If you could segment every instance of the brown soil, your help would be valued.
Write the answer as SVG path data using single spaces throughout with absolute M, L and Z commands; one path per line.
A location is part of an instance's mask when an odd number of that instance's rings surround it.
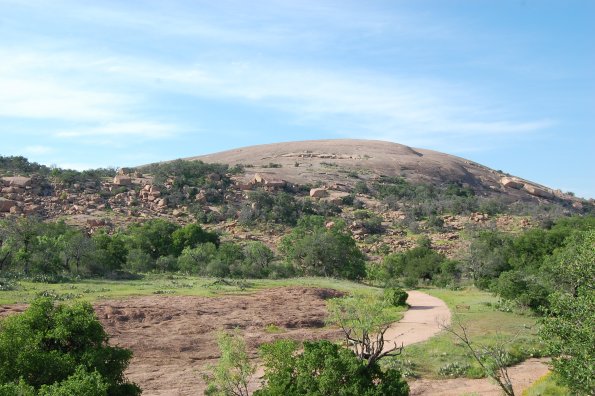
M 298 287 L 286 287 L 266 290 L 253 294 L 220 297 L 154 296 L 105 301 L 95 304 L 96 313 L 111 337 L 111 344 L 132 349 L 134 357 L 126 373 L 128 378 L 141 386 L 144 395 L 201 395 L 205 386 L 202 376 L 209 364 L 215 364 L 219 356 L 216 341 L 216 333 L 221 330 L 239 328 L 247 342 L 250 354 L 255 358 L 258 345 L 280 338 L 305 339 L 338 339 L 342 334 L 337 330 L 323 327 L 326 314 L 325 299 L 341 296 L 340 292 L 329 289 Z M 408 302 L 412 307 L 400 322 L 395 323 L 387 333 L 387 340 L 406 345 L 426 340 L 441 331 L 437 323 L 448 323 L 451 314 L 443 301 L 421 292 L 411 291 Z M 500 394 L 498 387 L 485 378 L 479 380 L 459 378 L 444 380 L 417 380 L 410 382 L 412 395 L 459 395 L 472 393 L 495 396 Z M 521 391 L 548 371 L 545 359 L 530 359 L 510 369 L 515 391 Z M 20 304 L 0 306 L 0 317 L 21 312 L 28 306 Z M 257 389 L 262 371 L 261 366 L 249 385 L 252 390 Z M 279 332 L 266 331 L 271 324 L 279 328 Z
M 214 364 L 219 356 L 216 341 L 216 333 L 221 330 L 239 328 L 246 339 L 250 353 L 255 356 L 258 345 L 283 337 L 297 340 L 339 338 L 339 331 L 323 328 L 326 315 L 325 299 L 340 296 L 340 292 L 334 290 L 299 287 L 268 289 L 254 294 L 210 298 L 206 297 L 144 297 L 112 301 L 104 301 L 95 305 L 96 312 L 111 337 L 110 343 L 132 349 L 134 357 L 127 372 L 128 378 L 141 386 L 144 395 L 191 395 L 202 394 L 204 386 L 201 376 L 208 364 Z M 267 332 L 267 326 L 273 324 L 282 330 L 277 333 Z
M 478 379 L 456 378 L 457 379 L 437 380 L 417 380 L 410 382 L 411 391 L 410 396 L 454 396 L 474 394 L 485 396 L 498 396 L 502 395 L 501 389 L 492 381 L 488 379 Z M 534 382 L 548 372 L 547 359 L 530 359 L 508 369 L 509 374 L 514 388 L 515 394 L 520 394 Z

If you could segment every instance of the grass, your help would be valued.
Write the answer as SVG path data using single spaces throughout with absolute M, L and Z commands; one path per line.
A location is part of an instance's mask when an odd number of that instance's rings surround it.
M 269 288 L 295 286 L 303 286 L 327 288 L 332 288 L 349 293 L 378 294 L 382 289 L 348 281 L 325 278 L 297 278 L 273 280 L 265 279 L 242 281 L 230 281 L 229 284 L 217 283 L 217 279 L 192 276 L 165 274 L 147 274 L 142 279 L 132 280 L 84 279 L 76 282 L 52 284 L 23 281 L 18 282 L 16 290 L 10 290 L 0 291 L 0 304 L 30 303 L 37 295 L 45 294 L 61 300 L 81 299 L 91 302 L 104 299 L 117 299 L 129 297 L 161 294 L 168 295 L 209 296 L 250 293 Z
M 460 320 L 467 328 L 471 339 L 475 345 L 493 345 L 501 341 L 506 341 L 508 351 L 511 357 L 511 363 L 517 363 L 531 357 L 541 356 L 542 346 L 536 334 L 536 318 L 531 315 L 499 311 L 494 308 L 498 299 L 489 293 L 471 287 L 462 290 L 432 289 L 422 290 L 445 301 L 453 314 L 453 321 Z M 427 378 L 440 378 L 461 376 L 475 378 L 483 377 L 484 373 L 469 354 L 467 349 L 450 334 L 443 332 L 425 342 L 406 347 L 399 359 L 408 360 L 415 369 L 415 374 Z
M 556 381 L 555 374 L 549 373 L 542 377 L 534 383 L 527 389 L 522 393 L 522 396 L 567 396 L 571 395 L 570 390 L 564 386 L 557 384 Z

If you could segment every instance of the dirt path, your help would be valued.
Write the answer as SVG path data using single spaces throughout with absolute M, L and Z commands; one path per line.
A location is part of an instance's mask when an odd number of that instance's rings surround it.
M 439 333 L 441 331 L 439 323 L 449 324 L 451 319 L 451 313 L 446 304 L 440 299 L 418 291 L 408 291 L 409 296 L 407 302 L 411 308 L 405 313 L 403 318 L 399 321 L 394 323 L 385 334 L 386 348 L 392 347 L 394 341 L 399 345 L 402 343 L 405 346 L 424 341 Z
M 498 386 L 487 378 L 479 379 L 457 378 L 456 379 L 436 380 L 426 380 L 422 379 L 409 382 L 411 389 L 410 396 L 455 396 L 473 394 L 484 396 L 499 396 L 503 393 Z M 515 394 L 520 395 L 524 389 L 528 387 L 539 378 L 548 372 L 547 359 L 529 359 L 519 364 L 508 369 L 514 388 Z

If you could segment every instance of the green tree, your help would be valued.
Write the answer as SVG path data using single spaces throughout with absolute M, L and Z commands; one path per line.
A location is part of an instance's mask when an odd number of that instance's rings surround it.
M 303 352 L 298 353 L 298 343 L 287 340 L 281 340 L 274 343 L 262 346 L 261 353 L 265 368 L 264 383 L 262 388 L 254 393 L 255 396 L 284 395 L 290 396 L 307 395 L 335 395 L 344 396 L 353 395 L 372 396 L 389 395 L 394 396 L 407 395 L 409 391 L 408 385 L 402 378 L 399 372 L 393 369 L 382 371 L 377 364 L 367 365 L 355 355 L 352 351 L 326 341 L 304 342 L 303 347 Z
M 356 356 L 371 367 L 377 364 L 379 360 L 387 356 L 394 356 L 400 354 L 403 348 L 398 346 L 394 341 L 392 346 L 386 343 L 384 336 L 394 319 L 387 310 L 388 306 L 384 299 L 373 296 L 352 296 L 330 300 L 328 304 L 329 314 L 328 322 L 338 326 L 343 330 L 347 343 L 351 345 Z
M 177 247 L 174 244 L 173 237 L 173 233 L 181 228 L 179 225 L 160 219 L 153 219 L 141 224 L 134 224 L 129 227 L 126 233 L 129 249 L 140 249 L 151 256 L 155 260 L 161 256 L 175 255 Z
M 16 384 L 21 381 L 48 394 L 65 395 L 67 391 L 61 393 L 53 387 L 65 387 L 61 389 L 75 389 L 84 382 L 106 383 L 107 395 L 140 395 L 140 389 L 135 385 L 126 381 L 123 374 L 131 357 L 131 352 L 125 349 L 109 346 L 107 334 L 96 317 L 90 303 L 78 302 L 71 305 L 55 305 L 51 299 L 42 298 L 34 301 L 24 313 L 3 318 L 0 324 L 0 384 Z
M 204 231 L 200 225 L 193 223 L 176 230 L 172 233 L 172 240 L 175 250 L 174 254 L 178 257 L 185 248 L 193 248 L 202 243 L 212 243 L 216 246 L 219 246 L 219 236 L 215 233 Z
M 103 231 L 97 232 L 99 233 L 94 234 L 92 239 L 96 248 L 94 263 L 90 271 L 93 273 L 100 273 L 120 270 L 126 263 L 128 252 L 123 234 L 117 233 L 110 235 Z
M 178 268 L 182 271 L 194 274 L 207 275 L 207 267 L 216 256 L 217 252 L 216 246 L 212 243 L 204 243 L 192 248 L 188 247 L 184 249 L 178 260 Z
M 595 393 L 595 378 L 593 374 L 595 370 L 595 283 L 595 230 L 576 232 L 567 242 L 565 247 L 557 251 L 553 258 L 553 266 L 558 276 L 560 289 L 550 296 L 550 306 L 547 316 L 543 319 L 540 334 L 548 350 L 553 356 L 552 363 L 554 371 L 558 374 L 562 382 L 578 395 L 591 395 Z
M 361 279 L 365 274 L 365 265 L 364 256 L 357 246 L 350 233 L 343 222 L 337 220 L 326 228 L 324 218 L 320 216 L 304 216 L 298 221 L 298 226 L 293 229 L 291 233 L 282 239 L 280 246 L 280 250 L 295 267 L 305 275 L 324 276 L 352 279 Z
M 234 334 L 224 333 L 220 333 L 218 337 L 218 345 L 221 355 L 217 365 L 211 369 L 211 373 L 206 375 L 208 386 L 205 395 L 216 396 L 249 396 L 248 387 L 249 381 L 256 370 L 256 365 L 250 362 L 245 342 L 237 330 Z

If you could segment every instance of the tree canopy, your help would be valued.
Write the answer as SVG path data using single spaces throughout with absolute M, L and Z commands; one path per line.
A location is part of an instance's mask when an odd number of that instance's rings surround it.
M 69 394 L 98 395 L 140 395 L 140 389 L 135 384 L 125 381 L 124 372 L 132 355 L 131 351 L 117 347 L 108 346 L 108 335 L 96 317 L 90 303 L 78 302 L 71 305 L 55 305 L 51 299 L 41 298 L 34 301 L 24 313 L 3 318 L 0 322 L 0 385 L 0 392 L 8 392 L 12 389 L 20 389 L 37 392 L 41 395 L 65 395 Z M 87 391 L 78 393 L 76 389 Z M 97 391 L 90 393 L 89 388 Z

